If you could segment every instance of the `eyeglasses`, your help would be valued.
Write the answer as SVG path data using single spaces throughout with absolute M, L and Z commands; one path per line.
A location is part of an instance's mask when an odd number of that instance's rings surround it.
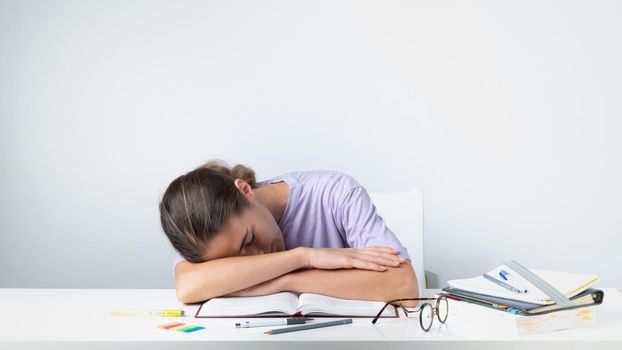
M 444 324 L 448 316 L 448 303 L 447 299 L 443 294 L 437 298 L 414 298 L 398 299 L 386 302 L 386 303 L 371 322 L 375 324 L 387 306 L 391 305 L 400 307 L 404 312 L 407 317 L 412 317 L 409 315 L 419 312 L 419 320 L 421 328 L 425 331 L 429 331 L 433 323 L 434 315 L 436 315 L 440 323 Z M 401 302 L 410 301 L 422 301 L 425 300 L 436 300 L 434 308 L 430 303 L 424 303 L 417 308 L 411 309 L 403 306 Z

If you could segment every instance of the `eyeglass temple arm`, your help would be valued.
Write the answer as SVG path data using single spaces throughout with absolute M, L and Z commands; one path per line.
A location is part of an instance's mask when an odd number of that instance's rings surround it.
M 386 303 L 380 311 L 372 321 L 372 325 L 376 323 L 380 316 L 386 308 L 386 307 L 390 305 L 395 305 L 392 303 L 395 303 L 401 301 L 407 301 L 418 300 L 416 301 L 425 300 L 436 300 L 439 298 L 426 297 L 424 298 L 408 298 L 392 300 Z M 422 308 L 420 307 L 415 310 L 410 311 L 405 308 L 402 304 L 398 304 L 402 309 L 405 313 L 416 312 L 417 312 Z
M 389 305 L 389 303 L 385 303 L 385 305 L 383 307 L 374 318 L 372 321 L 372 324 L 375 324 L 380 316 L 388 305 Z

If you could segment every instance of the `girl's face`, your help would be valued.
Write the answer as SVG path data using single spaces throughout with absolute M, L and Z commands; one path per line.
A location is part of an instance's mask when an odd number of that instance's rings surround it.
M 273 216 L 266 207 L 251 199 L 250 201 L 250 207 L 244 210 L 240 216 L 231 218 L 228 225 L 210 241 L 204 253 L 203 258 L 207 261 L 220 258 L 238 256 L 245 256 L 266 254 L 285 250 L 285 246 L 283 236 L 281 231 Z

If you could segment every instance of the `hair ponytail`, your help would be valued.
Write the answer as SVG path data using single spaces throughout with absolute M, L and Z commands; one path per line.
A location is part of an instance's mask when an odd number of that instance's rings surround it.
M 196 169 L 203 168 L 213 170 L 226 175 L 231 176 L 235 179 L 239 178 L 240 179 L 248 183 L 253 189 L 256 188 L 256 178 L 254 170 L 247 166 L 246 165 L 238 164 L 232 167 L 230 167 L 224 160 L 214 159 L 216 160 L 211 160 Z

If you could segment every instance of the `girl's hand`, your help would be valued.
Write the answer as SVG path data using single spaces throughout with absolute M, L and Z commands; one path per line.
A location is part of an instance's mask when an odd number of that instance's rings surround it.
M 399 252 L 397 249 L 386 247 L 368 247 L 363 249 L 347 248 L 308 248 L 307 255 L 308 267 L 319 269 L 349 269 L 353 268 L 370 270 L 375 271 L 385 271 L 389 267 L 396 267 L 406 260 L 398 256 Z

